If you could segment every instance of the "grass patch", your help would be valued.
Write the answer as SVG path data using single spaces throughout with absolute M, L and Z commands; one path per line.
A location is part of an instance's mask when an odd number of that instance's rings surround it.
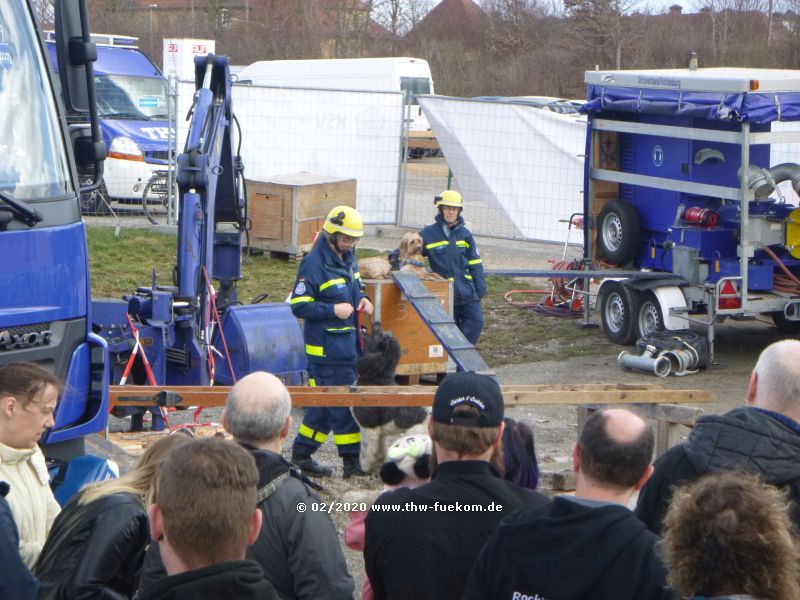
M 482 303 L 486 324 L 478 345 L 480 353 L 490 366 L 550 360 L 575 356 L 613 353 L 613 349 L 598 329 L 579 329 L 574 320 L 541 316 L 531 310 L 513 306 L 504 301 L 504 294 L 509 290 L 527 286 L 509 278 L 488 277 L 488 294 Z M 92 298 L 120 298 L 135 291 L 137 287 L 151 286 L 153 269 L 159 285 L 172 285 L 172 272 L 177 259 L 176 236 L 145 229 L 121 229 L 119 237 L 114 237 L 114 227 L 87 227 L 90 261 Z M 245 304 L 263 293 L 268 294 L 268 301 L 281 302 L 288 296 L 294 283 L 298 265 L 285 259 L 273 258 L 266 254 L 243 257 L 243 278 L 238 287 L 240 300 Z M 374 256 L 382 253 L 369 249 L 359 249 L 359 256 Z
M 485 326 L 477 348 L 490 366 L 497 367 L 502 365 L 554 360 L 577 356 L 608 354 L 610 344 L 598 328 L 579 328 L 576 319 L 550 317 L 537 314 L 530 308 L 521 308 L 510 304 L 503 298 L 509 290 L 531 288 L 530 282 L 522 283 L 509 277 L 487 277 L 488 294 L 483 301 Z M 540 302 L 545 297 L 536 295 L 527 300 Z

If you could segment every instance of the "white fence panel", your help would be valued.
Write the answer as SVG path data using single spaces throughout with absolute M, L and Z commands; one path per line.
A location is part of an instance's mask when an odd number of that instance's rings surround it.
M 560 114 L 525 105 L 434 96 L 420 96 L 419 100 L 446 158 L 457 185 L 465 199 L 465 216 L 475 234 L 514 237 L 553 242 L 565 242 L 568 233 L 567 224 L 558 221 L 582 210 L 583 171 L 586 128 L 586 117 Z M 430 198 L 419 215 L 407 198 L 402 217 L 409 225 L 420 225 L 431 220 Z
M 235 85 L 233 89 L 233 107 L 242 129 L 242 155 L 246 178 L 266 181 L 275 176 L 303 172 L 357 180 L 357 207 L 367 223 L 397 223 L 397 197 L 400 177 L 403 98 L 402 93 L 306 89 Z M 194 85 L 181 82 L 178 103 L 178 129 L 179 151 L 183 151 L 188 124 L 182 119 L 191 105 Z

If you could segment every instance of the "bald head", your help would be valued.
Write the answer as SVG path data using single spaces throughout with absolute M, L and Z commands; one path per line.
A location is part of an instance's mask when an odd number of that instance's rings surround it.
M 605 426 L 609 436 L 614 440 L 621 443 L 630 443 L 640 438 L 647 429 L 647 425 L 642 418 L 627 410 L 621 409 L 609 409 L 602 412 L 605 418 Z
M 584 474 L 600 484 L 625 489 L 634 487 L 648 470 L 652 456 L 654 445 L 654 434 L 651 427 L 639 417 L 628 410 L 620 409 L 611 409 L 595 412 L 588 418 L 581 432 L 578 442 L 580 461 L 580 467 Z
M 753 376 L 748 394 L 748 400 L 753 406 L 782 413 L 796 419 L 800 416 L 800 341 L 788 339 L 773 343 L 763 350 L 759 357 L 753 372 Z
M 284 384 L 275 376 L 265 372 L 254 372 L 239 380 L 232 388 L 227 399 L 225 409 L 225 422 L 228 430 L 238 441 L 257 446 L 272 442 L 279 438 L 291 411 L 291 401 L 289 393 Z

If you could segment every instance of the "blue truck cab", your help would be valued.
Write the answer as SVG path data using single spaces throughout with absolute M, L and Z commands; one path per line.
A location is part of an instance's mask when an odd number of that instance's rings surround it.
M 47 62 L 47 54 L 28 3 L 18 0 L 0 5 L 0 186 L 0 365 L 23 360 L 34 362 L 58 375 L 66 384 L 55 414 L 55 425 L 40 440 L 48 456 L 81 453 L 84 435 L 102 430 L 106 426 L 108 409 L 108 354 L 106 341 L 92 331 L 88 250 L 78 199 L 80 190 L 79 165 L 87 165 L 85 148 L 91 148 L 89 160 L 95 162 L 94 184 L 98 183 L 102 170 L 102 146 L 93 116 L 82 115 L 83 126 L 66 126 L 66 110 Z M 57 1 L 58 14 L 76 12 L 79 2 Z M 81 64 L 84 87 L 88 91 L 90 69 Z M 82 50 L 76 36 L 73 47 Z M 92 48 L 83 45 L 88 56 Z M 70 96 L 70 86 L 63 96 Z
M 104 181 L 98 193 L 81 195 L 81 211 L 86 214 L 106 213 L 109 207 L 100 195 L 109 201 L 141 204 L 145 187 L 156 171 L 167 169 L 170 129 L 168 119 L 168 82 L 156 65 L 138 49 L 138 37 L 93 33 L 91 38 L 97 45 L 97 60 L 94 65 L 95 86 L 100 125 L 107 152 Z M 54 32 L 47 32 L 47 44 L 54 66 L 56 49 Z

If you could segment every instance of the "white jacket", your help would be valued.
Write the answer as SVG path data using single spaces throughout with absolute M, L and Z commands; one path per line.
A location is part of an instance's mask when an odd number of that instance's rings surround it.
M 0 444 L 0 480 L 6 481 L 10 486 L 10 491 L 6 498 L 9 504 L 19 532 L 20 544 L 20 553 L 25 564 L 31 569 L 34 565 L 40 553 L 55 518 L 60 511 L 60 507 L 49 486 L 49 477 L 44 456 L 38 446 L 33 449 L 16 449 Z

